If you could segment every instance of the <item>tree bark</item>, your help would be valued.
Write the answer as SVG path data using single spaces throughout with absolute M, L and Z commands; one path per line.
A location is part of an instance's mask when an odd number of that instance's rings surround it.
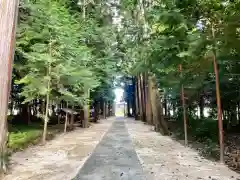
M 152 124 L 152 113 L 151 106 L 150 93 L 149 89 L 148 76 L 146 72 L 144 79 L 145 81 L 145 93 L 146 109 L 146 119 L 148 124 Z
M 74 113 L 72 113 L 71 116 L 70 127 L 72 131 L 74 128 Z
M 8 133 L 7 126 L 7 117 L 8 103 L 9 95 L 11 84 L 12 66 L 12 62 L 14 55 L 15 34 L 15 30 L 17 18 L 18 10 L 18 0 L 0 0 L 0 62 L 1 60 L 0 67 L 0 100 L 1 98 L 0 105 L 0 179 L 4 171 L 5 173 L 7 169 L 6 163 L 6 159 L 7 149 L 6 149 Z
M 87 99 L 84 106 L 84 115 L 83 128 L 88 128 L 89 124 L 89 106 L 88 99 Z M 90 90 L 89 89 L 84 93 L 86 93 L 86 97 L 89 98 L 90 94 Z
M 31 107 L 28 103 L 27 110 L 27 121 L 28 125 L 31 124 Z
M 155 77 L 150 77 L 149 80 L 149 84 L 151 92 L 150 91 L 151 100 L 151 104 L 153 116 L 153 122 L 155 127 L 155 131 L 160 131 L 163 135 L 168 134 L 168 127 L 167 123 L 163 117 L 163 112 L 160 98 L 159 93 L 158 91 L 156 82 Z
M 167 102 L 167 98 L 165 94 L 164 97 L 164 115 L 167 116 L 168 114 Z
M 50 98 L 50 91 L 49 93 L 50 89 L 50 79 L 48 82 L 48 90 L 46 98 L 46 106 L 45 111 L 44 126 L 43 132 L 42 143 L 45 144 L 46 142 L 47 131 L 48 117 L 49 119 L 48 115 L 48 111 Z
M 103 116 L 105 120 L 106 118 L 106 103 L 104 99 L 103 101 Z
M 68 119 L 68 113 L 66 112 L 65 120 L 64 129 L 64 133 L 68 132 L 67 131 Z M 68 102 L 66 102 L 66 108 L 68 108 Z
M 145 94 L 144 79 L 142 74 L 140 74 L 140 81 L 141 93 L 142 107 L 142 121 L 146 122 L 146 107 Z
M 152 93 L 153 87 L 151 82 L 149 81 L 151 80 L 150 77 L 150 76 L 147 77 L 148 87 L 148 102 L 150 117 L 150 121 L 151 119 L 150 124 L 153 125 L 154 125 L 153 114 L 153 108 L 155 108 L 151 105 L 153 105 L 152 99 L 151 96 L 152 98 Z
M 139 119 L 139 111 L 140 113 L 139 108 L 139 102 L 138 87 L 138 79 L 139 78 L 135 77 L 135 120 Z
M 199 103 L 200 115 L 200 119 L 203 120 L 204 118 L 204 102 L 203 95 L 200 95 Z
M 74 113 L 71 113 L 70 127 L 71 130 L 75 129 L 74 128 Z M 72 107 L 72 110 L 74 110 L 74 104 Z
M 132 78 L 132 84 L 133 88 L 132 89 L 132 116 L 135 117 L 136 115 L 136 107 L 135 96 L 136 96 L 135 92 L 136 84 L 133 76 Z
M 218 66 L 216 57 L 216 42 L 215 33 L 214 24 L 212 24 L 212 38 L 214 47 L 213 50 L 213 62 L 215 77 L 216 92 L 217 106 L 218 127 L 219 129 L 219 136 L 220 154 L 220 162 L 223 163 L 224 163 L 224 140 L 223 129 L 222 114 L 221 103 L 221 99 L 219 83 L 219 77 Z
M 68 132 L 67 131 L 68 117 L 68 113 L 66 112 L 65 120 L 64 129 L 64 133 Z
M 97 122 L 99 118 L 99 112 L 100 106 L 99 108 L 100 104 L 98 101 L 95 101 L 94 110 L 94 122 Z
M 164 132 L 160 124 L 159 117 L 158 109 L 156 105 L 157 105 L 156 98 L 156 87 L 154 87 L 154 85 L 153 78 L 151 77 L 149 77 L 149 84 L 148 82 L 149 86 L 151 103 L 153 118 L 153 124 L 155 128 L 155 131 L 160 131 L 162 133 Z
M 143 120 L 143 113 L 142 98 L 142 94 L 141 83 L 141 79 L 139 74 L 138 79 L 138 90 L 139 104 L 139 119 L 142 120 Z
M 106 112 L 106 117 L 110 116 L 109 115 L 109 102 L 107 100 L 105 105 L 106 107 L 105 106 Z

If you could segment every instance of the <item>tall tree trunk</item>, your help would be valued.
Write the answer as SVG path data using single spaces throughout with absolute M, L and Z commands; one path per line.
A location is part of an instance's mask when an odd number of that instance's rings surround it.
M 74 113 L 71 113 L 70 127 L 72 131 L 74 128 Z M 72 107 L 72 110 L 74 110 L 74 104 Z
M 144 77 L 145 83 L 145 93 L 146 109 L 146 119 L 148 124 L 152 124 L 152 116 L 151 107 L 150 96 L 149 87 L 148 78 L 148 74 L 146 73 Z
M 33 100 L 32 102 L 33 116 L 36 116 L 37 114 L 37 99 Z
M 136 120 L 139 119 L 139 112 L 140 114 L 139 107 L 139 99 L 138 86 L 139 86 L 138 83 L 138 79 L 139 78 L 135 77 L 135 118 Z
M 167 122 L 165 118 L 164 117 L 163 112 L 163 108 L 161 99 L 160 94 L 157 88 L 156 89 L 156 93 L 157 105 L 159 115 L 159 119 L 160 123 L 163 128 L 164 132 L 163 134 L 166 135 L 170 134 L 169 133 L 168 123 Z M 154 79 L 155 87 L 158 87 L 157 86 L 156 79 Z
M 29 103 L 23 103 L 25 104 L 21 104 L 20 107 L 21 108 L 20 112 L 21 118 L 22 118 L 24 123 L 27 124 L 29 124 L 30 120 L 30 116 Z
M 89 124 L 89 104 L 88 99 L 87 99 L 84 106 L 84 115 L 83 128 L 88 128 Z M 89 89 L 84 93 L 86 93 L 86 97 L 89 98 L 90 96 L 90 89 Z
M 50 97 L 50 85 L 51 81 L 49 79 L 48 84 L 48 88 L 47 86 L 48 91 L 46 97 L 46 106 L 45 111 L 44 126 L 43 132 L 42 143 L 44 144 L 46 143 L 47 129 L 48 119 L 49 117 L 47 116 L 49 116 L 48 112 Z
M 239 124 L 240 116 L 240 103 L 238 101 L 237 103 L 237 124 Z
M 68 119 L 68 114 L 66 110 L 65 122 L 64 127 L 64 133 L 68 132 L 67 131 Z M 68 108 L 68 102 L 66 102 L 66 108 Z
M 151 96 L 152 98 L 152 92 L 153 88 L 152 90 L 153 86 L 151 81 L 150 83 L 151 80 L 149 75 L 148 75 L 146 80 L 148 83 L 148 100 L 147 104 L 148 102 L 149 111 L 150 115 L 149 113 L 150 118 L 149 120 L 151 125 L 155 124 L 154 123 L 153 116 L 153 108 L 155 107 L 152 107 L 153 103 L 152 100 Z
M 151 100 L 151 104 L 153 116 L 153 121 L 155 126 L 155 130 L 160 132 L 165 135 L 166 134 L 168 134 L 168 126 L 166 121 L 165 123 L 165 120 L 163 116 L 163 111 L 161 102 L 157 86 L 156 82 L 155 77 L 150 77 L 149 80 L 149 84 L 150 88 L 148 88 L 152 91 L 150 92 Z
M 106 110 L 106 117 L 110 116 L 109 115 L 109 101 L 106 101 L 106 105 L 105 103 L 106 107 L 105 108 Z
M 28 125 L 31 124 L 31 107 L 28 103 L 27 110 L 27 121 Z
M 60 125 L 60 121 L 61 115 L 60 114 L 62 107 L 61 101 L 60 104 L 58 106 L 58 125 Z
M 127 96 L 127 115 L 129 117 L 131 116 L 130 109 L 131 109 L 131 101 L 130 101 L 130 95 L 128 94 L 128 96 Z M 129 93 L 129 92 L 128 92 Z
M 164 97 L 164 115 L 167 116 L 168 114 L 167 100 L 167 98 L 165 94 Z
M 230 119 L 231 123 L 232 126 L 236 126 L 237 124 L 237 104 L 235 103 L 232 104 L 234 105 L 231 109 L 231 115 Z
M 1 98 L 0 105 L 0 180 L 3 173 L 7 171 L 6 161 L 7 149 L 6 149 L 8 133 L 7 126 L 7 120 L 8 102 L 10 89 L 11 85 L 12 63 L 13 58 L 14 54 L 15 34 L 15 30 L 17 18 L 18 10 L 18 0 L 11 1 L 7 0 L 0 0 L 0 37 L 0 62 L 1 60 L 0 67 L 0 100 Z
M 103 102 L 103 118 L 106 119 L 106 103 L 104 99 Z
M 217 112 L 218 121 L 219 135 L 220 155 L 220 162 L 223 163 L 224 163 L 224 144 L 223 127 L 222 117 L 221 100 L 220 92 L 219 81 L 219 77 L 218 66 L 216 56 L 216 42 L 215 33 L 214 24 L 212 24 L 212 38 L 214 47 L 213 50 L 213 61 L 215 77 L 216 89 L 217 108 L 218 111 Z
M 186 146 L 188 143 L 188 134 L 187 117 L 186 112 L 185 99 L 185 95 L 184 86 L 182 82 L 181 85 L 181 92 L 182 108 L 183 116 L 184 128 L 185 144 Z M 178 69 L 180 69 L 181 77 L 182 79 L 182 64 L 180 64 L 180 68 Z
M 136 105 L 135 98 L 136 100 L 135 95 L 136 97 L 135 90 L 136 86 L 135 81 L 133 76 L 132 78 L 132 84 L 133 88 L 132 89 L 132 116 L 135 117 L 136 115 Z
M 155 129 L 155 131 L 161 131 L 159 132 L 164 133 L 163 128 L 162 128 L 159 120 L 159 116 L 157 104 L 156 95 L 156 88 L 152 77 L 149 77 L 149 83 L 150 97 L 151 104 L 153 117 L 153 122 Z
M 97 122 L 99 118 L 99 114 L 100 104 L 98 101 L 95 101 L 94 110 L 94 122 Z
M 46 101 L 45 100 L 41 100 L 40 105 L 40 115 L 44 115 L 46 113 L 44 113 L 46 105 Z
M 71 116 L 70 127 L 72 131 L 74 128 L 74 113 L 72 113 Z
M 139 119 L 142 120 L 143 120 L 144 116 L 143 118 L 143 112 L 142 97 L 142 93 L 141 82 L 141 78 L 139 74 L 138 79 L 138 90 L 139 104 Z
M 200 96 L 199 103 L 200 115 L 200 119 L 203 120 L 204 118 L 204 101 L 202 93 Z
M 141 73 L 140 78 L 141 92 L 142 106 L 142 112 L 143 116 L 142 121 L 146 122 L 146 108 L 145 93 L 145 89 L 144 85 L 145 85 L 143 76 Z
M 64 129 L 64 133 L 68 132 L 67 131 L 68 117 L 68 113 L 66 112 L 65 120 Z

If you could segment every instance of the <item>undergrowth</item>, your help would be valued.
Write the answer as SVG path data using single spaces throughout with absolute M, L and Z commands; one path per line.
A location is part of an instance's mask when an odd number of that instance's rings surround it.
M 33 125 L 13 125 L 13 126 L 9 128 L 9 138 L 8 147 L 11 153 L 12 152 L 13 152 L 24 149 L 25 148 L 31 144 L 36 144 L 39 140 L 42 134 L 41 126 L 39 124 L 35 124 Z
M 219 155 L 218 148 L 219 148 L 218 143 L 218 126 L 217 121 L 209 118 L 210 119 L 196 119 L 188 117 L 188 137 L 190 144 L 195 144 L 192 146 L 196 145 L 197 149 L 200 153 L 201 155 L 209 157 L 216 159 L 218 159 Z M 177 120 L 176 122 L 177 128 L 173 128 L 173 132 L 178 139 L 184 139 L 184 135 L 183 122 L 182 120 Z

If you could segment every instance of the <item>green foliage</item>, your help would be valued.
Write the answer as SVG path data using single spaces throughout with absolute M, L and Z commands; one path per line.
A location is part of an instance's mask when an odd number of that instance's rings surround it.
M 17 33 L 17 44 L 16 51 L 22 62 L 16 63 L 14 68 L 22 77 L 15 79 L 15 85 L 23 85 L 20 95 L 25 98 L 23 103 L 31 101 L 35 99 L 45 99 L 46 95 L 50 93 L 50 99 L 57 101 L 63 100 L 75 104 L 82 105 L 88 98 L 84 92 L 90 89 L 94 92 L 96 88 L 100 90 L 102 86 L 103 90 L 106 83 L 112 83 L 116 65 L 116 47 L 112 45 L 116 39 L 114 27 L 104 24 L 104 26 L 99 26 L 101 22 L 97 13 L 105 7 L 104 1 L 100 4 L 93 4 L 90 2 L 83 6 L 79 6 L 77 1 L 67 2 L 69 1 L 59 1 L 55 0 L 50 2 L 45 0 L 36 1 L 32 0 L 22 0 L 20 8 L 20 21 Z M 85 17 L 82 16 L 82 8 L 87 9 Z M 108 99 L 108 94 L 103 95 Z M 92 7 L 87 5 L 95 5 Z
M 33 126 L 17 126 L 11 127 L 9 134 L 9 141 L 8 146 L 11 152 L 12 152 L 24 149 L 25 148 L 31 144 L 34 144 L 34 141 L 36 144 L 37 139 L 41 137 L 42 135 L 42 131 L 39 127 L 41 126 L 37 125 L 39 126 L 35 126 L 31 125 Z
M 230 106 L 236 109 L 236 103 L 239 103 L 239 96 L 238 87 L 240 84 L 238 77 L 240 73 L 239 68 L 239 56 L 240 52 L 239 45 L 239 38 L 240 34 L 239 30 L 240 24 L 237 18 L 239 15 L 237 8 L 238 2 L 222 2 L 213 0 L 211 1 L 200 1 L 196 0 L 174 1 L 162 0 L 164 1 L 154 1 L 150 3 L 144 1 L 141 8 L 139 10 L 140 2 L 132 3 L 129 1 L 123 1 L 121 7 L 125 7 L 122 12 L 123 26 L 120 36 L 121 50 L 124 55 L 121 67 L 129 74 L 135 75 L 146 71 L 156 76 L 160 87 L 171 100 L 171 104 L 176 104 L 179 96 L 181 85 L 183 84 L 185 88 L 185 95 L 188 100 L 188 106 L 199 103 L 199 94 L 203 94 L 205 103 L 212 108 L 216 108 L 215 87 L 215 75 L 213 71 L 213 53 L 216 52 L 216 56 L 219 67 L 220 84 L 223 106 L 228 112 Z M 179 70 L 180 63 L 183 67 L 182 74 Z M 229 103 L 230 100 L 235 103 Z M 147 35 L 143 33 L 147 31 Z

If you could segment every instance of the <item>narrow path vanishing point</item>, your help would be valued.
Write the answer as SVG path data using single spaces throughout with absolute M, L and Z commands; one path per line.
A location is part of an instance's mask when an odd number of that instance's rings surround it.
M 142 167 L 138 158 L 127 130 L 125 125 L 124 118 L 116 118 L 116 119 L 112 126 L 109 130 L 105 135 L 102 140 L 98 145 L 93 153 L 81 169 L 78 174 L 75 178 L 75 180 L 135 180 L 145 180 Z

